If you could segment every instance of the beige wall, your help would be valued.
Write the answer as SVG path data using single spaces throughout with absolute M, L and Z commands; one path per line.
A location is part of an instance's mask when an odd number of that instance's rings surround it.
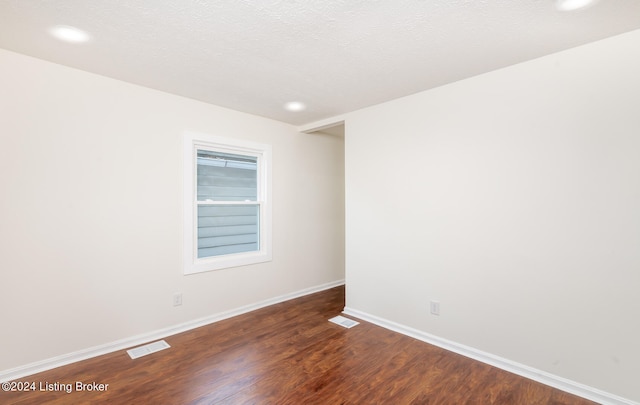
M 0 309 L 2 316 L 0 339 L 0 371 L 168 327 L 331 282 L 344 278 L 343 138 L 301 135 L 290 125 L 213 106 L 0 50 L 0 272 Z M 182 134 L 186 130 L 271 144 L 273 149 L 273 262 L 187 276 L 181 275 L 182 217 Z M 183 307 L 172 307 L 172 294 L 183 292 Z
M 640 31 L 636 31 L 362 110 L 346 115 L 347 307 L 620 396 L 640 402 L 640 102 Z M 441 316 L 429 315 L 429 300 L 440 300 Z

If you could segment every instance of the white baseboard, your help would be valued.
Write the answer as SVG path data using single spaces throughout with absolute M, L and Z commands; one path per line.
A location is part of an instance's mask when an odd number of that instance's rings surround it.
M 349 307 L 345 307 L 343 313 L 377 325 L 390 330 L 406 335 L 464 356 L 470 358 L 558 389 L 604 405 L 640 405 L 639 403 L 560 377 L 495 355 L 420 331 Z
M 246 313 L 268 306 L 343 285 L 346 281 L 338 280 L 269 299 L 228 311 L 143 334 L 123 339 L 113 342 L 58 356 L 11 369 L 0 371 L 0 382 L 11 381 L 62 366 L 117 351 L 140 345 L 203 326 Z

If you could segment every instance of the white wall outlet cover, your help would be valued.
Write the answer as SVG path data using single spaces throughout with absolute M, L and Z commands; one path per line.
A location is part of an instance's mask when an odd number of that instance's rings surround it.
M 440 302 L 438 301 L 431 301 L 430 304 L 430 310 L 431 314 L 436 315 L 440 315 Z

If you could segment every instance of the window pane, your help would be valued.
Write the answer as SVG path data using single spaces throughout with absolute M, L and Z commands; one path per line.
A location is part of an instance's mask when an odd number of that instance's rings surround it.
M 257 157 L 221 153 L 205 150 L 197 150 L 197 201 L 257 201 Z
M 235 253 L 257 251 L 259 250 L 259 204 L 249 205 L 198 205 L 198 258 L 216 256 Z

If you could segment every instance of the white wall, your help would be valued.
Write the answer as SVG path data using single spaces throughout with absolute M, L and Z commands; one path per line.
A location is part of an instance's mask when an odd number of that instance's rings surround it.
M 344 191 L 343 138 L 301 135 L 290 125 L 213 106 L 0 50 L 0 273 L 0 311 L 2 319 L 0 338 L 0 371 L 149 332 L 339 280 L 344 278 Z M 181 268 L 182 224 L 182 134 L 188 130 L 272 144 L 273 151 L 273 262 L 183 277 Z M 183 307 L 172 307 L 172 294 L 183 292 Z
M 620 396 L 640 402 L 640 153 L 640 31 L 636 31 L 355 112 L 346 116 L 346 220 L 347 307 L 412 328 Z M 441 316 L 429 315 L 429 300 L 441 301 Z

